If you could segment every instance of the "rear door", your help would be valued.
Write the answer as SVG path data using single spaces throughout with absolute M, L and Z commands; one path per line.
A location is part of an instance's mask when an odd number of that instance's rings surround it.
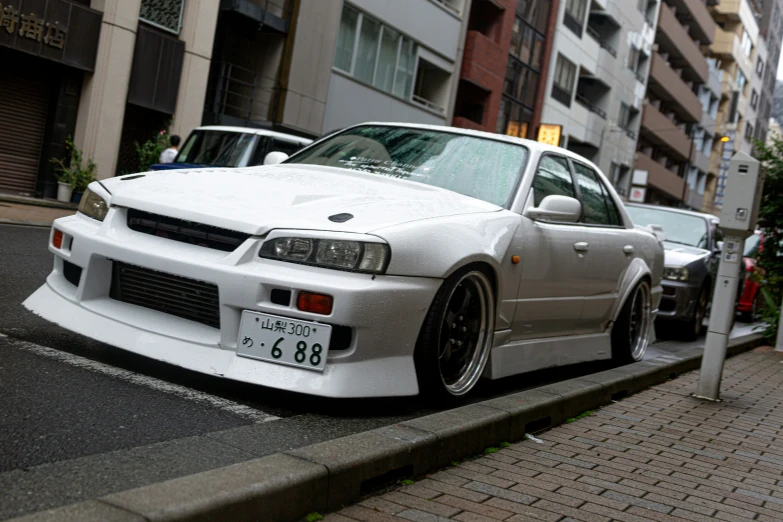
M 585 259 L 587 266 L 582 313 L 575 333 L 586 334 L 603 332 L 609 324 L 613 307 L 619 296 L 621 283 L 633 257 L 635 248 L 626 232 L 616 204 L 610 195 L 603 181 L 593 168 L 577 161 L 572 161 L 577 188 L 583 208 L 583 214 L 581 222 L 583 240 L 588 243 L 589 256 Z

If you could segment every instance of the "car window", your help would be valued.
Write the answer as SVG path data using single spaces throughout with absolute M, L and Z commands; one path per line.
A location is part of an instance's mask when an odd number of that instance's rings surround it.
M 708 224 L 704 218 L 667 209 L 667 207 L 658 207 L 626 205 L 626 210 L 635 224 L 644 226 L 653 225 L 662 226 L 667 242 L 674 243 L 706 249 L 707 244 Z
M 575 192 L 573 182 L 567 160 L 563 157 L 548 154 L 542 157 L 539 164 L 533 184 L 534 200 L 534 205 L 538 207 L 545 197 L 552 195 L 559 195 L 571 197 L 575 197 Z
M 582 199 L 584 214 L 584 222 L 588 224 L 605 225 L 619 225 L 619 220 L 616 207 L 609 197 L 606 189 L 601 182 L 596 172 L 591 168 L 579 163 L 574 162 L 574 170 L 577 183 L 580 189 Z
M 188 138 L 177 157 L 176 161 L 182 163 L 192 163 L 212 166 L 231 167 L 244 166 L 249 159 L 256 142 L 256 136 L 252 134 L 222 131 L 215 131 L 195 130 Z
M 329 166 L 438 187 L 502 206 L 507 206 L 515 194 L 528 157 L 528 149 L 522 145 L 494 139 L 432 129 L 424 129 L 377 125 L 356 126 L 323 140 L 286 160 L 285 164 L 304 164 Z
M 282 152 L 290 156 L 302 148 L 302 146 L 298 143 L 276 139 L 273 139 L 269 152 Z

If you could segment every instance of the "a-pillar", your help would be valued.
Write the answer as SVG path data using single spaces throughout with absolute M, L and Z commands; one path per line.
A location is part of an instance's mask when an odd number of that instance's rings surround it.
M 179 135 L 184 139 L 191 130 L 202 123 L 212 50 L 217 22 L 219 7 L 219 0 L 188 0 L 185 4 L 183 15 L 183 23 L 180 37 L 185 43 L 185 51 L 176 107 L 171 132 Z
M 86 74 L 81 94 L 74 138 L 75 144 L 82 149 L 86 158 L 91 158 L 96 162 L 98 170 L 98 179 L 104 179 L 115 175 L 126 104 L 139 17 L 141 0 L 92 0 L 91 7 L 103 12 L 103 16 L 95 71 L 91 74 Z

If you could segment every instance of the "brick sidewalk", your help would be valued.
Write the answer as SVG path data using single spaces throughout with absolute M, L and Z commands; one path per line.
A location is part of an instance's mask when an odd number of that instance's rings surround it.
M 593 415 L 540 434 L 543 444 L 525 441 L 425 477 L 415 483 L 369 499 L 325 517 L 327 522 L 379 521 L 398 522 L 404 521 L 519 522 L 532 520 L 596 522 L 614 520 L 633 522 L 680 520 L 783 521 L 783 440 L 779 439 L 783 425 L 783 355 L 764 347 L 728 360 L 724 374 L 721 403 L 712 405 L 689 397 L 696 388 L 699 372 L 693 372 L 601 409 Z

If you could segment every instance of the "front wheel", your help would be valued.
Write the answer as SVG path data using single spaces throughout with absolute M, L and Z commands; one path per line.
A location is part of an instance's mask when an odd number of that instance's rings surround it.
M 620 364 L 626 364 L 641 361 L 646 351 L 649 341 L 650 326 L 652 319 L 652 311 L 650 284 L 646 281 L 642 281 L 635 288 L 628 299 L 624 304 L 619 316 L 613 327 L 611 336 L 613 361 Z
M 484 269 L 467 267 L 449 277 L 436 294 L 420 333 L 415 352 L 415 360 L 420 392 L 440 402 L 456 403 L 476 386 L 486 366 L 491 351 L 495 321 L 494 295 L 491 280 Z

